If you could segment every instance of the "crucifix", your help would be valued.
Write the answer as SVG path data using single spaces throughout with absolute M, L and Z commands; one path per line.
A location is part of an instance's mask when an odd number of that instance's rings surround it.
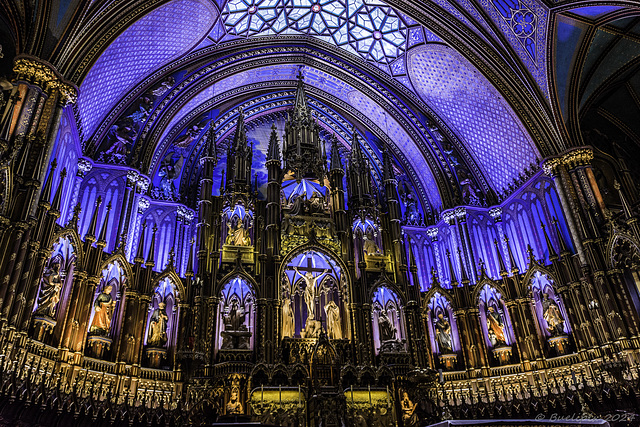
M 306 267 L 300 267 L 294 266 L 293 268 L 297 274 L 301 275 L 305 282 L 306 286 L 304 292 L 304 297 L 306 305 L 307 305 L 308 319 L 315 320 L 316 304 L 316 296 L 317 298 L 316 286 L 317 280 L 323 275 L 329 272 L 331 270 L 314 267 L 313 268 L 311 256 L 306 258 L 307 263 Z M 320 272 L 320 275 L 314 276 L 314 272 Z M 301 270 L 305 273 L 303 274 L 299 271 Z

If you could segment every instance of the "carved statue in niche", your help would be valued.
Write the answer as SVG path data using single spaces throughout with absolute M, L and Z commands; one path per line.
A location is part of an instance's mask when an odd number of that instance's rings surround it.
M 229 245 L 240 246 L 251 246 L 251 240 L 249 234 L 249 230 L 245 229 L 244 225 L 242 220 L 238 220 L 235 229 L 233 227 L 231 222 L 227 222 L 228 230 L 228 234 L 226 239 L 225 244 Z
M 381 251 L 376 242 L 375 243 L 375 238 L 370 232 L 362 236 L 363 240 L 363 251 L 368 255 L 380 255 Z
M 288 297 L 284 301 L 282 309 L 283 323 L 282 328 L 282 337 L 294 337 L 295 333 L 295 328 L 293 310 L 291 305 L 291 301 Z
M 152 314 L 150 321 L 149 333 L 147 340 L 147 345 L 154 347 L 162 347 L 167 343 L 168 339 L 167 335 L 168 317 L 166 310 L 166 305 L 164 302 L 160 302 Z
M 384 309 L 380 311 L 378 319 L 378 323 L 380 339 L 381 343 L 387 341 L 392 341 L 396 340 L 396 329 L 389 318 L 385 310 Z
M 402 393 L 403 398 L 401 401 L 401 405 L 403 426 L 408 427 L 413 427 L 417 426 L 419 422 L 419 418 L 415 412 L 417 405 L 417 403 L 414 404 L 409 398 L 407 391 Z
M 504 322 L 501 314 L 495 310 L 494 306 L 488 306 L 486 315 L 488 330 L 488 335 L 491 342 L 492 346 L 497 346 L 506 345 L 505 330 Z
M 107 336 L 110 330 L 113 313 L 116 303 L 111 296 L 112 288 L 108 283 L 97 297 L 94 302 L 95 313 L 89 331 L 91 335 Z
M 443 313 L 439 311 L 435 325 L 436 337 L 442 353 L 453 353 L 452 344 L 452 332 L 451 325 L 448 319 L 444 317 Z
M 227 415 L 240 415 L 244 414 L 244 410 L 238 396 L 239 392 L 236 388 L 232 389 L 229 401 L 226 406 Z
M 60 294 L 62 286 L 62 281 L 59 271 L 60 267 L 60 263 L 56 262 L 49 267 L 45 269 L 41 282 L 41 286 L 38 298 L 38 307 L 35 314 L 47 316 L 53 318 L 55 315 L 55 309 L 60 299 Z
M 326 314 L 327 330 L 329 339 L 343 339 L 341 326 L 340 311 L 338 305 L 333 301 L 329 301 L 324 308 Z
M 547 324 L 547 328 L 551 335 L 554 336 L 564 335 L 564 320 L 560 311 L 560 309 L 556 302 L 549 298 L 548 294 L 544 292 L 541 302 L 543 314 L 543 317 Z
M 224 330 L 221 334 L 223 341 L 220 349 L 250 349 L 250 339 L 251 333 L 245 324 L 246 318 L 246 314 L 245 307 L 240 304 L 236 299 L 232 299 L 231 305 L 227 314 L 223 316 L 224 326 Z

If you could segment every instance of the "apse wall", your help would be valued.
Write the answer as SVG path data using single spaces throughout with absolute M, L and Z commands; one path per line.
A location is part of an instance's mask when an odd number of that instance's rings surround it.
M 558 220 L 558 229 L 565 244 L 573 251 L 573 246 L 553 181 L 539 172 L 521 189 L 504 201 L 501 205 L 488 208 L 462 207 L 442 212 L 440 221 L 436 225 L 428 227 L 403 227 L 404 231 L 415 257 L 422 289 L 427 290 L 431 285 L 433 278 L 431 271 L 435 270 L 443 287 L 450 288 L 452 279 L 447 256 L 448 250 L 457 281 L 460 282 L 462 273 L 460 259 L 464 264 L 465 272 L 472 284 L 476 283 L 479 276 L 479 264 L 482 259 L 487 276 L 493 279 L 500 279 L 499 262 L 494 242 L 498 241 L 500 254 L 507 269 L 511 269 L 507 245 L 504 239 L 508 238 L 517 268 L 521 271 L 525 271 L 529 264 L 528 245 L 531 245 L 535 259 L 548 265 L 550 256 L 542 229 L 543 225 L 556 253 L 560 251 L 559 237 L 554 224 L 554 218 Z M 465 225 L 468 232 L 468 239 L 466 236 Z M 458 255 L 459 248 L 463 253 Z

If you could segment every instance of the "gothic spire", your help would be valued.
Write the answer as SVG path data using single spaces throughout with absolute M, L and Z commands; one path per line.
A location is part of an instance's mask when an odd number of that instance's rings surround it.
M 277 129 L 275 123 L 273 123 L 271 129 L 271 133 L 268 148 L 267 161 L 271 160 L 275 160 L 280 161 L 281 157 L 280 156 L 280 146 L 277 133 Z
M 549 258 L 552 262 L 553 261 L 558 258 L 558 256 L 551 242 L 547 232 L 546 227 L 544 223 L 541 223 L 541 227 L 544 235 L 547 248 L 549 254 Z
M 202 157 L 211 158 L 217 158 L 216 145 L 216 138 L 213 120 L 208 123 L 210 124 L 209 128 L 205 134 L 206 141 L 206 145 Z
M 157 225 L 154 224 L 154 226 L 152 230 L 152 235 L 149 252 L 145 266 L 150 267 L 154 267 L 155 265 L 155 241 L 157 229 Z
M 146 228 L 147 228 L 146 220 L 142 223 L 141 227 L 141 231 L 140 236 L 138 243 L 137 254 L 135 258 L 134 259 L 134 263 L 141 265 L 144 261 L 144 244 Z
M 330 166 L 331 170 L 341 170 L 343 169 L 339 151 L 339 147 L 337 138 L 334 133 L 331 140 L 331 159 Z
M 59 212 L 61 202 L 62 192 L 62 191 L 64 180 L 67 174 L 67 172 L 66 167 L 61 171 L 60 176 L 60 181 L 52 202 L 52 211 L 60 213 Z
M 95 236 L 97 224 L 97 218 L 98 210 L 102 202 L 102 197 L 98 196 L 96 203 L 95 209 L 92 216 L 87 232 L 85 236 L 85 240 L 91 240 L 95 239 Z M 87 239 L 88 236 L 91 239 Z
M 103 244 L 106 245 L 106 238 L 107 230 L 110 214 L 112 207 L 111 202 L 109 202 L 106 208 L 106 212 L 103 218 L 103 221 L 100 234 L 98 241 L 98 242 Z
M 395 175 L 393 171 L 393 165 L 391 155 L 389 148 L 385 142 L 383 145 L 383 178 L 385 181 L 395 179 Z
M 51 167 L 49 177 L 46 182 L 41 194 L 40 198 L 40 202 L 48 204 L 50 201 L 51 192 L 52 188 L 52 183 L 55 171 L 57 167 L 57 160 L 58 159 L 54 158 L 51 163 Z
M 450 276 L 451 284 L 453 286 L 458 284 L 458 281 L 456 276 L 451 258 L 451 254 L 449 250 L 447 249 L 446 253 L 448 264 Z
M 297 86 L 294 105 L 293 117 L 294 121 L 301 121 L 305 120 L 310 119 L 310 110 L 307 102 L 306 93 L 304 87 L 304 76 L 302 73 L 302 67 L 300 67 L 297 77 Z
M 499 248 L 499 243 L 497 239 L 494 239 L 494 244 L 498 260 L 499 266 L 499 271 L 501 275 L 505 274 L 507 272 L 506 268 L 501 252 Z
M 510 245 L 509 242 L 509 238 L 505 236 L 504 240 L 506 244 L 509 258 L 509 260 L 511 267 L 511 272 L 516 275 L 519 271 L 515 258 Z

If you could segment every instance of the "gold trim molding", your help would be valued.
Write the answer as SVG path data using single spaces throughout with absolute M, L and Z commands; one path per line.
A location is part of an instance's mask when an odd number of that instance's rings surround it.
M 52 66 L 46 63 L 34 59 L 21 57 L 15 60 L 13 70 L 16 76 L 16 80 L 23 80 L 41 86 L 47 93 L 52 93 L 57 91 L 61 98 L 61 102 L 65 105 L 75 103 L 77 100 L 78 92 L 77 88 L 73 85 L 64 81 L 58 74 Z

